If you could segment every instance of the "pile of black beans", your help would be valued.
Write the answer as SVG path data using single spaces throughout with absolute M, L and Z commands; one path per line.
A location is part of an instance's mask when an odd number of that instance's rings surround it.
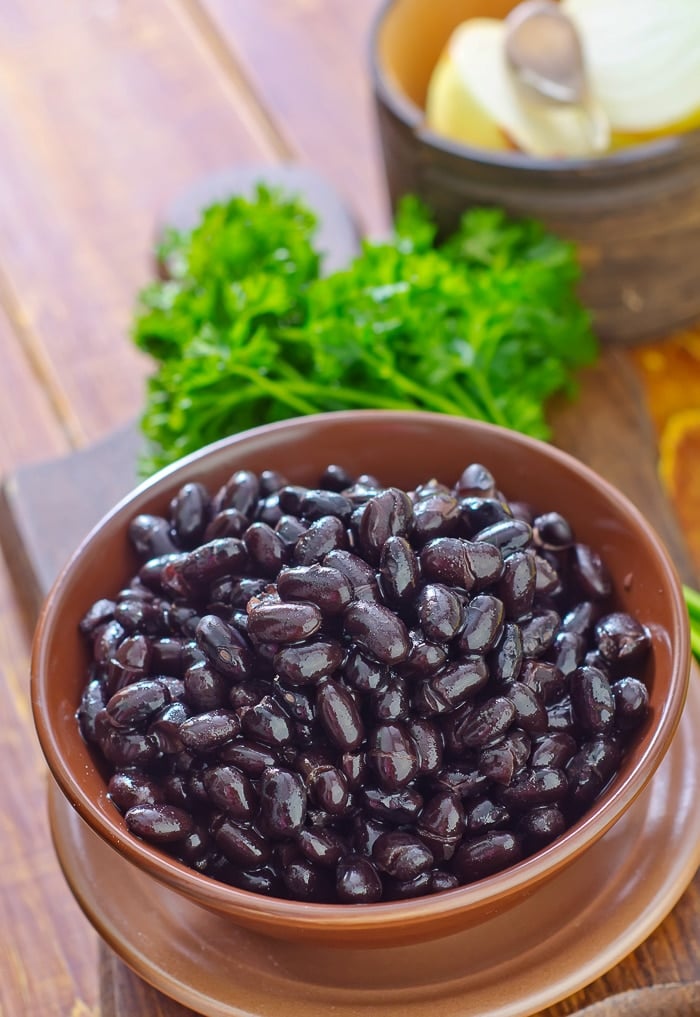
M 640 675 L 651 644 L 647 630 L 630 615 L 611 610 L 611 580 L 596 550 L 577 542 L 565 517 L 505 499 L 487 468 L 472 463 L 451 488 L 431 479 L 409 492 L 383 486 L 372 476 L 351 477 L 339 466 L 328 466 L 315 490 L 289 484 L 276 472 L 238 471 L 213 495 L 198 483 L 187 483 L 173 499 L 167 517 L 140 515 L 132 520 L 128 536 L 143 565 L 126 589 L 93 605 L 80 624 L 92 656 L 78 717 L 83 736 L 107 761 L 110 796 L 132 832 L 200 872 L 245 890 L 306 901 L 360 903 L 409 898 L 470 883 L 518 862 L 558 837 L 587 810 L 616 771 L 626 746 L 648 712 L 648 692 Z

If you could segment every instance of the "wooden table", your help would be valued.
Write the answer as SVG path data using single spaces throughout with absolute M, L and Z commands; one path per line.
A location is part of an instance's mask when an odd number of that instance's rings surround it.
M 273 163 L 295 158 L 322 171 L 356 212 L 363 230 L 381 232 L 388 222 L 365 65 L 366 34 L 378 0 L 97 0 L 80 5 L 64 0 L 0 0 L 0 472 L 6 473 L 92 444 L 138 415 L 148 364 L 126 338 L 135 292 L 149 276 L 152 241 L 161 211 L 201 174 L 240 162 Z M 104 952 L 100 977 L 97 938 L 68 892 L 54 859 L 45 814 L 45 768 L 35 739 L 28 701 L 28 669 L 32 621 L 27 594 L 0 557 L 0 942 L 0 1016 L 8 1017 L 86 1017 L 102 1010 L 104 1017 L 185 1013 L 128 975 Z M 653 429 L 630 355 L 614 354 L 584 382 L 585 403 L 556 410 L 558 440 L 609 474 L 641 505 L 667 537 L 686 578 L 694 575 L 671 513 L 656 485 Z M 674 912 L 643 946 L 603 979 L 548 1013 L 562 1015 L 616 991 L 657 982 L 700 977 L 700 880 L 696 880 Z M 682 366 L 679 405 L 688 409 L 688 367 Z M 636 359 L 642 369 L 668 349 L 660 347 Z

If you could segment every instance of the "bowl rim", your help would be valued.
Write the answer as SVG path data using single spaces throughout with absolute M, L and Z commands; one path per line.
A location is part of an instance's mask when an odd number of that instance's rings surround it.
M 369 37 L 369 58 L 371 78 L 376 96 L 404 126 L 412 130 L 423 144 L 447 155 L 464 159 L 488 169 L 498 168 L 519 170 L 535 174 L 542 173 L 566 175 L 584 173 L 605 178 L 621 169 L 638 167 L 647 171 L 678 158 L 687 148 L 700 150 L 700 127 L 640 142 L 599 157 L 576 157 L 561 159 L 533 156 L 518 152 L 499 153 L 451 139 L 431 129 L 425 122 L 425 111 L 393 83 L 381 62 L 379 41 L 388 15 L 403 0 L 383 0 L 370 25 Z
M 83 819 L 107 843 L 161 881 L 211 909 L 234 916 L 246 913 L 267 924 L 300 922 L 308 927 L 358 929 L 380 925 L 388 929 L 411 922 L 421 925 L 510 898 L 527 887 L 533 888 L 580 854 L 615 822 L 647 785 L 669 747 L 681 717 L 690 677 L 690 647 L 689 624 L 676 567 L 659 535 L 632 502 L 613 485 L 575 457 L 541 440 L 489 423 L 432 412 L 405 410 L 348 410 L 297 417 L 249 429 L 212 443 L 172 464 L 136 486 L 94 525 L 64 566 L 45 599 L 35 631 L 31 659 L 31 705 L 40 745 L 50 770 L 62 793 Z M 585 483 L 594 485 L 647 535 L 649 549 L 655 556 L 672 601 L 672 627 L 668 635 L 674 650 L 669 696 L 665 700 L 646 749 L 635 767 L 611 794 L 594 807 L 552 843 L 503 871 L 448 891 L 407 900 L 357 905 L 309 903 L 255 894 L 202 875 L 141 840 L 125 834 L 123 817 L 115 808 L 113 818 L 96 806 L 64 759 L 44 705 L 44 688 L 50 671 L 48 650 L 51 634 L 61 614 L 63 597 L 80 560 L 105 527 L 121 527 L 134 515 L 134 503 L 147 498 L 155 489 L 177 478 L 185 482 L 193 467 L 208 458 L 236 469 L 236 448 L 264 436 L 289 434 L 335 420 L 341 422 L 401 422 L 432 425 L 447 421 L 464 427 L 465 433 L 475 430 L 494 434 L 518 447 L 547 457 L 558 467 L 578 475 Z

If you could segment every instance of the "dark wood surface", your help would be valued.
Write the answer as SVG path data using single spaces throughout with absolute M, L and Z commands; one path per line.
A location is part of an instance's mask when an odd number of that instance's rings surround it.
M 108 506 L 130 488 L 135 478 L 136 430 L 148 364 L 127 339 L 135 292 L 150 277 L 152 244 L 160 223 L 202 177 L 244 163 L 275 164 L 297 158 L 321 171 L 371 234 L 387 228 L 387 210 L 366 69 L 366 30 L 381 0 L 279 0 L 242 4 L 219 0 L 98 0 L 80 7 L 66 0 L 0 0 L 0 472 L 6 477 L 0 509 L 4 553 L 0 558 L 0 799 L 3 819 L 0 859 L 0 1015 L 7 1017 L 95 1017 L 115 1017 L 184 1017 L 185 1011 L 145 986 L 104 949 L 98 965 L 98 939 L 69 893 L 55 860 L 45 815 L 45 773 L 27 701 L 32 616 L 48 583 L 78 541 Z M 555 407 L 556 439 L 623 487 L 665 537 L 684 576 L 693 577 L 677 524 L 656 483 L 655 440 L 632 363 L 626 354 L 614 354 L 586 377 L 581 403 Z M 633 955 L 593 985 L 548 1013 L 558 1017 L 617 991 L 700 975 L 700 886 L 696 879 L 670 917 Z M 681 406 L 685 373 L 677 379 Z

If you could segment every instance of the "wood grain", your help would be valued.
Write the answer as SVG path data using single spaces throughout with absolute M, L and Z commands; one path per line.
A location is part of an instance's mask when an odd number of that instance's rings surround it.
M 136 292 L 147 277 L 156 216 L 165 203 L 201 173 L 235 161 L 261 161 L 276 156 L 251 117 L 244 123 L 223 76 L 174 0 L 112 2 L 105 0 L 82 6 L 66 0 L 4 0 L 0 7 L 0 146 L 3 156 L 0 178 L 0 268 L 12 293 L 32 359 L 45 365 L 74 445 L 98 438 L 137 413 L 148 363 L 128 341 L 129 318 Z
M 300 159 L 323 172 L 349 204 L 359 210 L 364 232 L 379 233 L 386 229 L 389 221 L 367 65 L 370 27 L 382 0 L 267 0 L 263 3 L 232 3 L 228 0 L 186 0 L 186 5 L 199 23 L 205 22 L 223 39 L 290 148 Z

